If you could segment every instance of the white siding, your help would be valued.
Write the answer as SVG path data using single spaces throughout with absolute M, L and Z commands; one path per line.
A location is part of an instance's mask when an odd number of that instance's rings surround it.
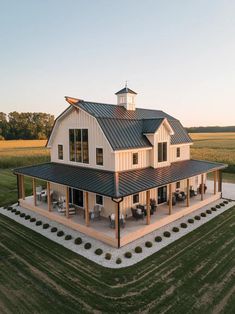
M 190 145 L 186 144 L 182 145 L 183 144 L 179 145 L 171 145 L 170 148 L 170 162 L 172 162 L 186 160 L 190 159 Z M 181 148 L 180 149 L 180 156 L 181 157 L 177 158 L 177 147 Z
M 115 155 L 116 166 L 115 170 L 118 171 L 122 171 L 126 170 L 142 168 L 149 167 L 150 163 L 149 158 L 150 154 L 150 150 L 141 150 L 135 149 L 133 150 L 129 150 L 120 152 L 116 152 Z M 133 164 L 133 153 L 138 153 L 138 164 L 134 165 Z

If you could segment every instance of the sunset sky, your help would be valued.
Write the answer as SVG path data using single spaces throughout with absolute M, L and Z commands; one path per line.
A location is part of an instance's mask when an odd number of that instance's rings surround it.
M 116 1 L 106 0 L 20 0 L 0 1 L 0 111 L 42 111 L 58 115 L 66 106 L 64 99 L 65 95 L 98 102 L 116 103 L 115 92 L 122 88 L 127 79 L 129 87 L 137 92 L 137 107 L 161 109 L 180 119 L 185 126 L 214 125 L 235 125 L 235 1 L 207 0 L 176 0 L 168 1 L 146 0 L 120 0 Z

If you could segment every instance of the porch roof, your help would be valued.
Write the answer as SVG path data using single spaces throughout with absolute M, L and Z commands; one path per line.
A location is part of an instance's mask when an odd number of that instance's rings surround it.
M 155 169 L 150 167 L 146 168 L 119 172 L 117 176 L 115 172 L 96 169 L 92 168 L 69 165 L 52 162 L 14 169 L 14 174 L 20 174 L 71 187 L 111 197 L 117 198 L 126 196 L 150 189 L 158 187 L 185 179 L 204 173 L 225 168 L 225 164 L 196 160 L 186 160 L 173 163 L 169 166 Z

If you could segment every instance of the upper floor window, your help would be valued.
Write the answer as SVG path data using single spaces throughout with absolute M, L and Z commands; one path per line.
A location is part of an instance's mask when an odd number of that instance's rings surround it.
M 138 163 L 138 153 L 133 153 L 132 156 L 132 161 L 133 165 L 137 165 Z
M 167 142 L 160 142 L 162 143 L 158 143 L 158 162 L 159 162 L 167 161 Z
M 179 189 L 180 187 L 180 181 L 176 182 L 176 189 Z
M 63 145 L 59 144 L 58 147 L 58 159 L 63 160 Z
M 103 196 L 98 194 L 96 194 L 96 204 L 99 205 L 103 205 Z
M 103 148 L 96 148 L 96 164 L 99 165 L 103 165 Z
M 133 204 L 139 203 L 139 194 L 134 194 L 133 197 Z
M 69 132 L 69 141 L 70 157 L 70 161 L 73 161 L 85 163 L 89 163 L 89 158 L 88 133 L 88 129 L 70 129 Z
M 180 156 L 180 147 L 177 147 L 176 157 L 179 158 Z

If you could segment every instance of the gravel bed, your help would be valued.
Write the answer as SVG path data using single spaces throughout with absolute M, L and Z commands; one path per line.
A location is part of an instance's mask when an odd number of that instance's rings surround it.
M 25 217 L 21 217 L 12 212 L 2 208 L 0 208 L 0 213 L 31 229 L 53 241 L 94 262 L 105 267 L 112 268 L 123 268 L 137 263 L 160 250 L 164 247 L 192 231 L 225 211 L 235 205 L 235 202 L 230 202 L 216 211 L 212 211 L 212 213 L 207 215 L 199 220 L 195 220 L 194 217 L 216 205 L 223 201 L 220 199 L 189 214 L 152 232 L 133 242 L 126 245 L 119 249 L 113 248 L 98 240 L 92 238 L 84 234 L 65 226 L 64 225 L 53 221 L 41 215 L 16 205 L 11 206 L 30 216 L 42 221 L 42 225 L 36 226 L 35 222 L 30 222 L 30 220 L 25 220 Z M 51 227 L 56 227 L 58 231 L 62 230 L 65 234 L 60 237 L 57 236 L 57 232 L 51 233 Z M 78 245 L 74 244 L 74 239 L 81 236 L 82 244 Z M 99 248 L 104 252 L 100 255 L 96 255 L 94 251 Z M 91 249 L 84 249 L 84 243 L 91 243 Z M 142 249 L 142 253 L 135 253 L 135 249 L 139 245 Z M 132 258 L 127 258 L 123 255 L 127 252 L 132 252 Z M 112 256 L 110 260 L 105 260 L 105 253 L 110 253 Z M 155 242 L 156 235 L 162 237 L 162 242 Z M 144 244 L 148 241 L 152 242 L 152 246 L 147 248 Z M 162 234 L 166 231 L 170 231 L 170 237 L 166 237 Z M 47 223 L 51 226 L 47 229 L 43 229 L 43 224 Z M 120 265 L 116 263 L 117 258 L 121 258 L 122 262 Z M 73 239 L 66 240 L 65 235 L 71 235 Z M 187 228 L 180 227 L 182 222 L 187 224 Z M 187 219 L 194 218 L 194 223 L 189 223 Z M 175 232 L 172 231 L 173 227 L 178 227 L 179 231 Z

